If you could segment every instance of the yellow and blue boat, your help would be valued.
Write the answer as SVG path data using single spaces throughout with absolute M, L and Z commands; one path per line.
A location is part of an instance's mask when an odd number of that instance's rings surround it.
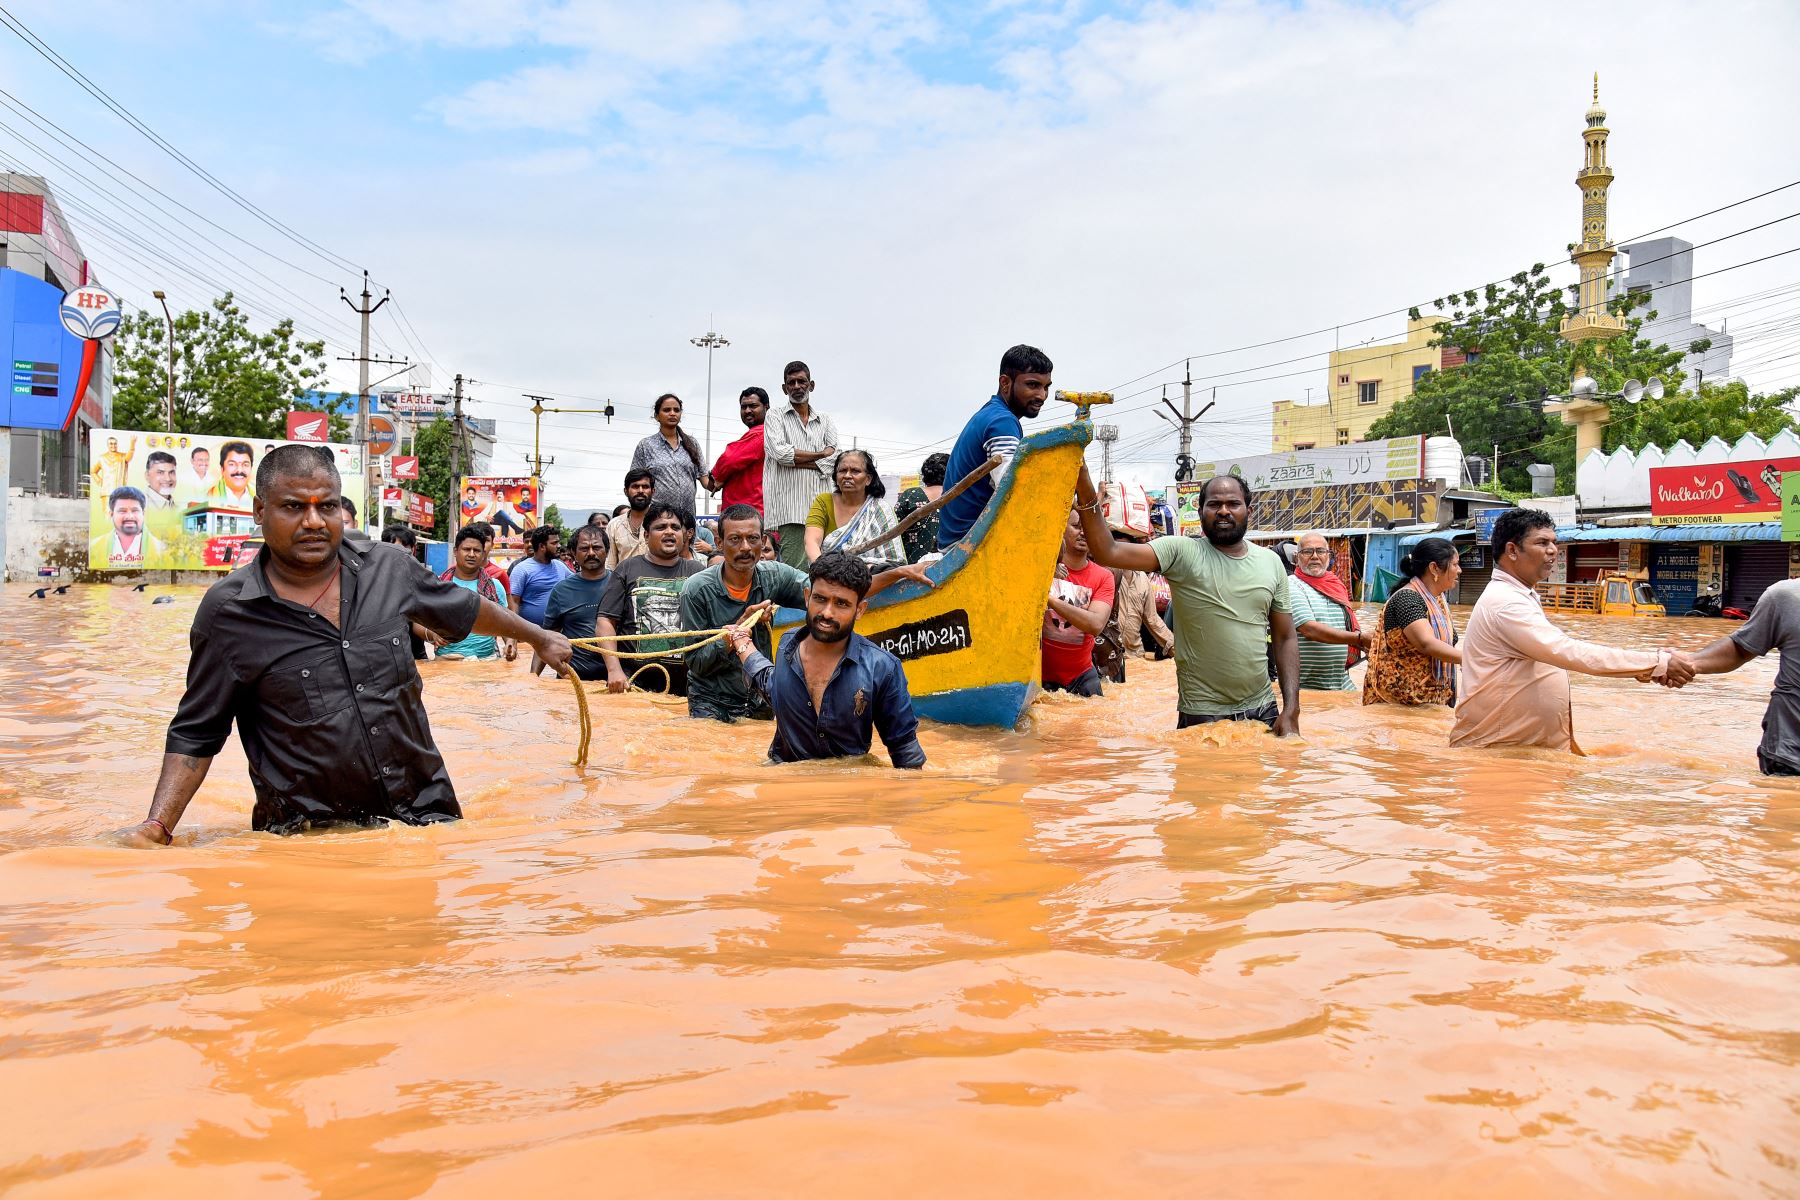
M 953 724 L 1013 727 L 1040 690 L 1042 622 L 1082 459 L 1094 429 L 1089 420 L 1079 421 L 1026 436 L 985 511 L 966 537 L 927 569 L 935 589 L 909 582 L 887 589 L 871 599 L 855 630 L 896 655 L 903 664 L 916 711 L 922 717 Z M 776 641 L 805 619 L 801 611 L 789 608 L 776 613 Z

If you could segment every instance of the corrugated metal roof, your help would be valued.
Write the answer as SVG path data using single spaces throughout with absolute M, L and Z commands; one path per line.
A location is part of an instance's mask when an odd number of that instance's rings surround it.
M 1780 541 L 1780 524 L 1773 522 L 1662 526 L 1646 525 L 1611 527 L 1582 526 L 1559 527 L 1556 532 L 1559 541 L 1623 541 L 1669 543 L 1761 541 Z

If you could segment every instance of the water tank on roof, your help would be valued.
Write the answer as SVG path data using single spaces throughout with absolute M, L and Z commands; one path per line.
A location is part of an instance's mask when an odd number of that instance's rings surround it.
M 1424 456 L 1424 477 L 1428 480 L 1441 481 L 1451 488 L 1459 486 L 1463 451 L 1456 439 L 1446 436 L 1426 438 Z

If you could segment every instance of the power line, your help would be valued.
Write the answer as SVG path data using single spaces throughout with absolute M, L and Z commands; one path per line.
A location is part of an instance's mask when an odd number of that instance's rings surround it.
M 328 250 L 277 219 L 227 186 L 134 115 L 71 64 L 7 9 L 0 5 L 0 20 L 42 57 L 151 142 L 233 203 L 271 228 L 328 263 L 353 272 L 360 271 L 359 265 Z

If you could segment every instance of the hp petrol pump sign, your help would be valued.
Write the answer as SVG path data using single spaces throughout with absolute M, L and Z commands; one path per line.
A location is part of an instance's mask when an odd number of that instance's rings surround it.
M 122 320 L 122 309 L 118 298 L 107 289 L 94 286 L 85 286 L 66 293 L 60 306 L 59 313 L 62 325 L 72 335 L 87 340 L 98 340 L 109 336 L 117 330 Z

